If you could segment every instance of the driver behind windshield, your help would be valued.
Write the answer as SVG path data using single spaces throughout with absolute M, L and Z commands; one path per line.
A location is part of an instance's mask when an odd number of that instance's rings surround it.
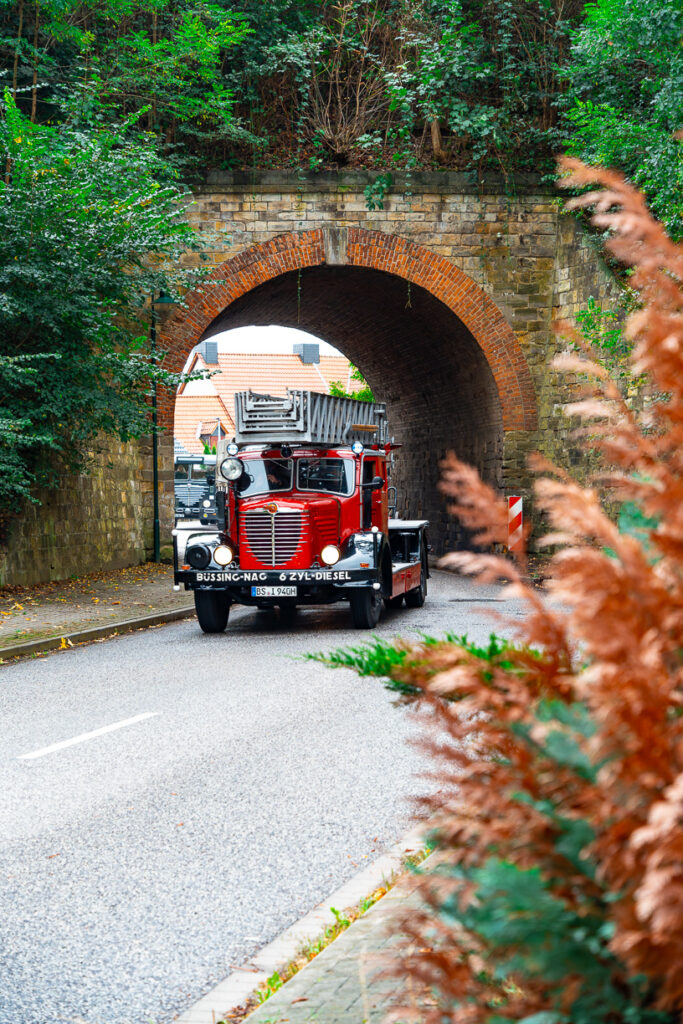
M 265 463 L 266 478 L 270 490 L 282 490 L 290 488 L 291 470 L 289 462 L 283 462 L 279 460 L 267 459 Z

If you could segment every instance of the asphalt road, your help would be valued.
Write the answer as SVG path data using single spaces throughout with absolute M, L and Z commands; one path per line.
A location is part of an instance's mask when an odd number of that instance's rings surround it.
M 381 683 L 300 660 L 302 653 L 356 643 L 368 635 L 350 629 L 348 608 L 341 606 L 301 611 L 294 625 L 282 625 L 276 615 L 237 608 L 225 635 L 204 636 L 193 619 L 0 669 L 0 1024 L 162 1024 L 169 1021 L 403 835 L 411 821 L 410 797 L 427 785 L 415 777 L 424 763 L 406 740 L 417 731 L 415 711 L 397 707 Z M 493 627 L 487 610 L 499 593 L 437 572 L 424 609 L 386 612 L 377 632 L 388 635 L 454 630 L 484 639 Z M 507 601 L 494 607 L 516 617 L 520 607 Z M 129 723 L 83 740 L 81 736 L 122 722 Z M 45 748 L 73 739 L 79 742 L 46 752 Z

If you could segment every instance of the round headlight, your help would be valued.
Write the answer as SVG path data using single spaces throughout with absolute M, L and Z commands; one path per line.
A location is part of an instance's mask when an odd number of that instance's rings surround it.
M 211 501 L 207 499 L 203 500 L 202 505 L 205 509 L 207 509 L 211 507 Z
M 340 557 L 340 550 L 334 545 L 326 545 L 321 552 L 321 559 L 323 563 L 330 566 L 336 564 Z
M 221 475 L 228 481 L 234 481 L 239 479 L 243 472 L 243 464 L 240 459 L 233 457 L 229 457 L 222 461 L 220 468 Z
M 214 550 L 213 555 L 214 560 L 218 565 L 225 566 L 229 565 L 233 561 L 234 553 L 230 547 L 224 544 L 220 545 Z
M 188 548 L 186 554 L 186 559 L 192 568 L 199 570 L 207 567 L 211 559 L 211 552 L 207 545 L 203 544 L 195 544 Z

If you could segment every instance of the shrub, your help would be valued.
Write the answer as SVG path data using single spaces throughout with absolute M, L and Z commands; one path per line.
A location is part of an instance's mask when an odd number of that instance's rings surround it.
M 24 499 L 37 496 L 37 487 L 55 484 L 62 470 L 81 471 L 100 433 L 126 440 L 150 432 L 148 397 L 154 382 L 175 388 L 181 378 L 157 365 L 161 353 L 150 351 L 148 300 L 161 289 L 173 290 L 191 278 L 183 269 L 175 269 L 184 252 L 199 245 L 183 214 L 188 196 L 175 185 L 166 164 L 156 155 L 153 137 L 132 134 L 133 126 L 84 128 L 71 120 L 52 125 L 36 125 L 20 112 L 8 91 L 0 115 L 0 155 L 4 173 L 0 183 L 0 409 L 0 457 L 4 470 L 0 484 L 0 518 L 17 510 Z
M 586 444 L 598 447 L 614 497 L 640 512 L 637 529 L 623 531 L 603 513 L 598 495 L 537 458 L 537 498 L 553 530 L 544 540 L 560 550 L 553 556 L 549 599 L 526 584 L 524 555 L 515 564 L 494 556 L 470 553 L 448 555 L 445 563 L 488 581 L 505 576 L 528 606 L 514 645 L 486 656 L 457 642 L 406 648 L 400 662 L 400 680 L 419 689 L 429 725 L 424 742 L 439 763 L 439 800 L 429 800 L 439 846 L 437 866 L 421 879 L 424 909 L 404 922 L 409 941 L 399 968 L 421 995 L 400 1008 L 398 1019 L 465 1024 L 654 1024 L 679 1020 L 683 1004 L 683 551 L 683 254 L 648 213 L 642 197 L 618 175 L 565 160 L 568 185 L 581 189 L 596 182 L 601 188 L 573 201 L 574 206 L 593 206 L 595 225 L 611 233 L 608 246 L 619 262 L 635 266 L 632 282 L 642 304 L 625 327 L 634 340 L 633 371 L 647 376 L 653 397 L 639 422 L 601 366 L 572 354 L 560 363 L 588 376 L 587 394 L 567 410 L 589 422 Z M 469 467 L 450 456 L 444 466 L 443 489 L 478 543 L 506 542 L 506 507 Z M 384 651 L 384 663 L 393 675 L 397 666 Z

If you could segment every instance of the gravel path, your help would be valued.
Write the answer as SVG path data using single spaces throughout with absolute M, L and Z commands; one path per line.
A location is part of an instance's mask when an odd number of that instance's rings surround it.
M 301 611 L 294 626 L 281 625 L 276 616 L 239 608 L 224 635 L 205 637 L 191 620 L 0 669 L 0 858 L 0 1024 L 165 1024 L 391 844 L 410 824 L 409 796 L 425 785 L 414 778 L 422 761 L 406 740 L 415 730 L 415 711 L 396 707 L 379 682 L 297 660 L 300 653 L 358 642 L 364 635 L 349 629 L 346 607 Z M 498 593 L 437 572 L 424 609 L 386 613 L 378 631 L 384 635 L 453 629 L 484 639 L 492 628 L 486 605 Z M 149 712 L 155 716 L 31 760 L 19 759 L 46 746 Z M 520 608 L 508 602 L 497 608 L 516 616 Z

